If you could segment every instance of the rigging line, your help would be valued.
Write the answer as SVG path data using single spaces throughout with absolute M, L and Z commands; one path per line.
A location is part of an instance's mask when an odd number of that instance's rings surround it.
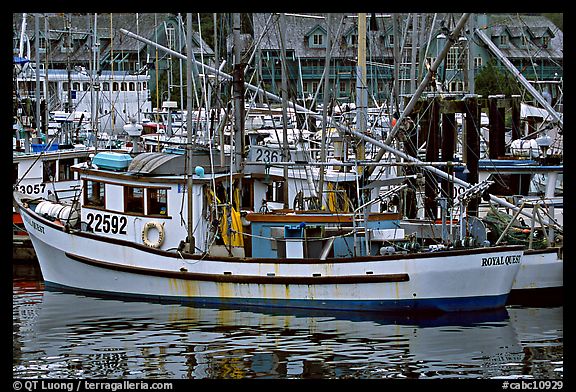
M 210 163 L 212 173 L 215 173 L 214 167 L 213 144 L 212 146 L 213 138 L 209 134 L 210 131 L 208 122 L 210 121 L 210 114 L 205 107 L 206 126 L 205 133 L 208 137 L 208 143 Z M 208 105 L 209 100 L 206 86 L 205 84 L 203 99 L 205 99 Z M 216 182 L 214 176 L 212 176 L 212 186 L 215 195 L 216 193 Z M 200 43 L 201 57 L 203 52 L 202 43 L 202 37 L 200 31 Z M 193 234 L 195 233 L 200 223 L 199 220 L 193 230 Z M 201 29 L 200 22 L 200 15 L 198 12 L 198 20 L 199 30 Z M 205 75 L 204 80 L 206 84 L 207 78 Z M 224 145 L 222 142 L 221 148 L 224 149 Z M 190 172 L 192 172 L 193 168 L 189 168 Z M 199 118 L 201 114 L 199 110 Z M 220 162 L 221 166 L 224 162 Z M 193 130 L 189 130 L 190 133 Z M 199 109 L 201 108 L 199 105 Z
M 203 90 L 205 105 L 205 112 L 206 122 L 204 125 L 204 133 L 205 137 L 208 137 L 209 119 L 210 100 L 208 96 L 207 87 L 207 83 L 208 77 L 206 73 L 207 72 L 203 72 L 203 84 L 204 92 Z M 204 54 L 202 34 L 201 30 L 200 13 L 197 13 L 198 32 L 199 36 L 200 52 L 201 62 L 204 63 Z

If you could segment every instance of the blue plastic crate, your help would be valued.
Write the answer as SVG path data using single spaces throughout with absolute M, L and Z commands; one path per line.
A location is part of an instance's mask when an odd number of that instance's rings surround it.
M 39 144 L 33 143 L 31 144 L 31 148 L 33 152 L 51 151 L 55 151 L 59 149 L 59 144 L 54 142 L 50 145 L 44 144 Z

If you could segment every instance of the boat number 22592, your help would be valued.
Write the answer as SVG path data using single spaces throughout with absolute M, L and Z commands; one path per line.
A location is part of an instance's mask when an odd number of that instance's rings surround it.
M 91 227 L 94 232 L 99 232 L 117 234 L 126 234 L 127 218 L 123 216 L 119 216 L 104 214 L 99 214 L 90 213 L 86 214 L 88 227 Z

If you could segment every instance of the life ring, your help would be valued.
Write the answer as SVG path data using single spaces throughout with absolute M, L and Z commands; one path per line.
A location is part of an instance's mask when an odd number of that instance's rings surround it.
M 155 248 L 159 248 L 164 241 L 165 237 L 165 233 L 163 224 L 161 224 L 155 221 L 148 221 L 144 226 L 142 233 L 142 239 L 144 244 L 150 247 Z M 152 243 L 148 237 L 148 233 L 151 228 L 155 228 L 158 232 L 158 239 Z

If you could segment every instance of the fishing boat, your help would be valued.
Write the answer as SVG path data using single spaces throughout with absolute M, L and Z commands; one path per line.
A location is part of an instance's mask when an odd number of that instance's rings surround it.
M 136 154 L 99 153 L 89 161 L 73 166 L 82 183 L 78 201 L 64 220 L 59 217 L 60 205 L 15 192 L 14 196 L 35 249 L 46 285 L 64 289 L 126 297 L 139 297 L 205 304 L 225 304 L 333 310 L 352 310 L 385 312 L 412 311 L 443 312 L 494 309 L 504 306 L 521 262 L 524 247 L 516 245 L 491 246 L 463 237 L 446 248 L 420 241 L 411 233 L 406 236 L 398 211 L 380 211 L 377 204 L 381 200 L 380 187 L 366 188 L 348 211 L 329 211 L 313 206 L 297 210 L 288 208 L 269 210 L 268 203 L 277 183 L 286 191 L 290 186 L 290 178 L 244 166 L 243 103 L 243 85 L 283 103 L 283 118 L 287 110 L 287 101 L 242 81 L 238 65 L 232 77 L 189 58 L 188 66 L 194 61 L 204 70 L 232 80 L 234 88 L 234 128 L 227 153 L 221 144 L 219 166 L 211 149 L 203 156 L 193 149 L 192 133 L 188 131 L 187 154 L 181 154 L 171 150 Z M 321 116 L 295 104 L 296 110 L 311 114 L 317 119 Z M 389 188 L 390 195 L 405 188 L 403 184 Z M 362 172 L 354 171 L 354 181 L 359 184 Z M 401 151 L 393 150 L 396 155 L 406 157 Z M 239 25 L 239 17 L 236 13 L 234 23 Z M 383 144 L 370 138 L 375 145 Z
M 437 248 L 419 249 L 415 242 L 405 238 L 399 226 L 399 214 L 371 212 L 365 222 L 358 222 L 356 214 L 328 214 L 322 211 L 259 213 L 268 191 L 266 176 L 234 173 L 196 166 L 189 191 L 185 161 L 181 154 L 147 153 L 135 155 L 101 152 L 90 161 L 72 166 L 83 184 L 78 208 L 72 208 L 65 219 L 60 219 L 60 210 L 66 206 L 15 192 L 15 199 L 35 249 L 46 285 L 67 289 L 130 297 L 143 297 L 188 302 L 324 309 L 388 311 L 424 310 L 433 311 L 459 311 L 497 308 L 504 305 L 520 266 L 523 246 L 465 247 L 441 250 Z M 252 211 L 240 212 L 236 188 L 241 180 L 244 195 L 253 199 Z M 192 195 L 192 233 L 185 218 L 190 211 L 182 198 Z
M 556 184 L 563 171 L 563 165 L 545 165 L 532 161 L 524 164 L 520 161 L 504 160 L 494 162 L 484 162 L 480 167 L 486 169 L 485 165 L 490 165 L 492 176 L 507 175 L 516 179 L 523 177 L 525 182 L 530 183 L 535 176 L 543 175 L 545 179 L 545 192 L 539 195 L 535 194 L 530 195 L 527 189 L 522 193 L 519 188 L 510 198 L 519 207 L 519 211 L 512 215 L 491 205 L 482 218 L 490 232 L 494 243 L 522 244 L 525 248 L 522 265 L 514 282 L 509 303 L 555 301 L 562 299 L 563 283 L 563 197 L 555 194 Z M 527 223 L 519 215 L 522 210 L 529 211 L 532 216 Z M 518 181 L 508 181 L 509 185 Z

